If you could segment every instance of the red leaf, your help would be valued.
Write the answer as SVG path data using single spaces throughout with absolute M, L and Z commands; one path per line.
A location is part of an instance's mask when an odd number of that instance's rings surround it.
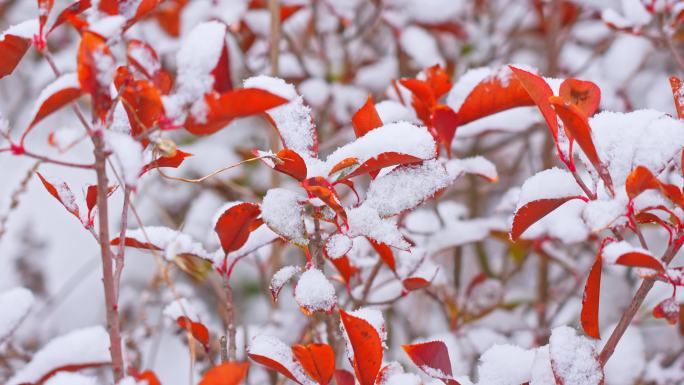
M 564 123 L 564 127 L 571 135 L 578 144 L 603 180 L 606 186 L 612 191 L 613 185 L 610 175 L 605 167 L 600 160 L 591 136 L 591 130 L 587 118 L 582 110 L 574 104 L 567 104 L 563 99 L 553 96 L 548 99 L 555 109 L 558 115 Z
M 207 123 L 197 123 L 190 117 L 186 123 L 186 128 L 192 133 L 196 135 L 205 135 L 214 133 L 222 128 L 233 119 L 261 113 L 288 102 L 288 100 L 264 90 L 253 88 L 246 88 L 226 92 L 220 95 L 214 93 L 206 96 L 206 101 L 208 105 Z
M 134 80 L 126 67 L 119 67 L 116 73 L 115 82 L 116 88 L 120 91 L 120 95 L 131 126 L 131 135 L 135 137 L 146 132 L 156 125 L 164 115 L 164 108 L 160 92 L 153 84 L 146 80 Z M 146 146 L 150 140 L 146 139 L 142 142 Z
M 341 321 L 347 334 L 354 356 L 352 363 L 356 374 L 357 379 L 361 385 L 374 385 L 376 377 L 381 368 L 383 353 L 382 341 L 375 328 L 365 320 L 351 315 L 340 309 L 340 313 Z
M 306 164 L 299 154 L 295 151 L 290 149 L 283 149 L 276 154 L 278 159 L 274 162 L 275 164 L 274 169 L 290 176 L 299 181 L 306 179 L 307 173 L 307 169 Z
M 667 320 L 667 322 L 673 325 L 676 324 L 679 319 L 680 307 L 676 302 L 675 298 L 671 297 L 662 301 L 656 305 L 653 309 L 653 316 L 656 318 L 662 318 Z
M 207 328 L 202 323 L 193 321 L 188 318 L 184 316 L 179 316 L 176 322 L 178 326 L 191 332 L 192 336 L 202 344 L 206 347 L 208 347 L 209 341 L 209 332 Z
M 199 385 L 238 385 L 242 383 L 246 376 L 249 364 L 246 362 L 242 363 L 234 362 L 227 362 L 216 366 L 207 371 L 202 379 L 199 383 Z
M 54 4 L 54 0 L 38 0 L 39 16 L 39 23 L 40 27 L 39 34 L 39 38 L 43 40 L 43 33 L 45 24 L 48 18 L 50 12 Z
M 223 46 L 219 60 L 216 66 L 212 72 L 214 79 L 214 91 L 221 93 L 227 92 L 232 90 L 233 88 L 230 71 L 230 64 L 229 53 L 227 45 L 224 40 Z
M 572 199 L 577 199 L 581 197 L 572 196 L 571 197 L 567 197 L 548 199 L 542 199 L 529 202 L 515 211 L 512 227 L 510 235 L 512 240 L 516 241 L 523 233 L 527 229 L 542 218 L 566 202 Z
M 157 168 L 168 167 L 173 168 L 177 168 L 184 162 L 185 158 L 192 156 L 192 154 L 184 152 L 180 150 L 176 149 L 174 154 L 171 156 L 162 156 L 144 166 L 139 174 L 141 175 L 153 169 Z
M 524 70 L 509 66 L 513 73 L 527 93 L 529 97 L 538 107 L 551 131 L 555 142 L 557 143 L 557 139 L 558 125 L 556 112 L 551 107 L 549 101 L 549 97 L 553 96 L 553 92 L 550 87 L 543 78 L 532 73 Z
M 126 237 L 124 240 L 124 245 L 128 247 L 132 247 L 142 249 L 157 251 L 161 251 L 161 248 L 153 244 L 145 242 L 142 242 L 134 238 Z M 110 242 L 110 245 L 119 245 L 121 241 L 119 237 L 117 237 Z
M 628 252 L 621 255 L 615 260 L 615 264 L 631 267 L 635 267 L 651 269 L 655 270 L 659 272 L 663 272 L 666 270 L 661 263 L 653 257 L 649 255 L 643 253 L 637 252 Z
M 430 117 L 432 108 L 436 105 L 436 100 L 432 90 L 427 82 L 417 79 L 401 79 L 400 82 L 403 86 L 410 90 L 413 95 L 412 98 L 412 103 L 417 115 L 426 125 L 430 125 Z
M 79 208 L 75 201 L 75 197 L 73 193 L 69 187 L 65 182 L 60 182 L 57 186 L 43 177 L 38 171 L 36 173 L 44 186 L 51 195 L 55 198 L 66 208 L 68 212 L 75 216 L 80 220 Z
M 295 345 L 291 347 L 294 355 L 308 375 L 314 380 L 321 385 L 327 385 L 330 381 L 333 375 L 335 368 L 335 357 L 333 349 L 328 344 L 318 344 L 315 343 L 307 345 Z
M 669 79 L 673 94 L 674 102 L 677 111 L 677 115 L 679 119 L 684 119 L 684 95 L 682 92 L 682 83 L 680 79 L 674 76 Z
M 451 363 L 447 347 L 442 341 L 432 341 L 428 342 L 409 345 L 403 345 L 402 347 L 414 363 L 431 377 L 439 379 L 450 385 L 460 385 L 453 378 Z M 435 373 L 445 374 L 445 377 L 435 376 Z M 427 368 L 431 369 L 430 371 L 424 370 Z
M 86 10 L 91 7 L 91 0 L 80 0 L 72 3 L 63 10 L 57 17 L 47 34 L 48 35 L 54 30 L 61 25 L 66 22 L 70 22 L 71 24 L 84 26 L 82 25 L 87 23 L 86 21 L 78 18 L 78 15 L 82 13 Z
M 163 6 L 158 8 L 158 11 L 154 14 L 160 26 L 165 32 L 174 37 L 180 37 L 180 18 L 181 12 L 188 2 L 188 0 L 171 0 L 165 2 Z
M 406 290 L 411 291 L 421 290 L 429 286 L 430 286 L 431 282 L 425 278 L 419 277 L 410 277 L 402 280 L 402 285 Z
M 81 96 L 82 92 L 76 79 L 70 75 L 64 75 L 47 87 L 45 92 L 49 89 L 50 94 L 42 100 L 33 118 L 26 131 L 27 132 L 43 119 L 52 113 L 75 100 Z M 56 89 L 52 89 L 52 84 L 57 85 L 63 85 L 63 87 Z
M 0 79 L 12 73 L 26 53 L 31 45 L 31 39 L 26 38 L 10 34 L 5 34 L 2 40 L 0 40 Z
M 334 376 L 337 384 L 338 385 L 354 385 L 357 383 L 356 382 L 353 375 L 349 372 L 343 369 L 335 370 Z
M 334 187 L 323 177 L 318 176 L 316 177 L 308 178 L 301 182 L 302 186 L 310 195 L 318 198 L 328 206 L 342 219 L 345 224 L 347 223 L 347 216 L 345 211 L 340 202 Z
M 296 378 L 284 365 L 277 361 L 271 358 L 261 355 L 250 353 L 248 353 L 249 358 L 258 363 L 264 366 L 279 373 L 284 376 L 296 383 L 302 385 Z
M 331 259 L 331 261 L 337 270 L 339 272 L 344 283 L 348 285 L 350 283 L 351 277 L 359 271 L 359 269 L 351 265 L 349 259 L 346 255 L 338 258 Z
M 101 74 L 101 63 L 109 59 L 113 65 L 114 59 L 111 53 L 103 38 L 94 33 L 85 31 L 82 36 L 78 51 L 77 60 L 77 70 L 79 82 L 82 90 L 92 96 L 93 113 L 101 120 L 105 119 L 112 102 L 109 87 L 109 78 L 105 84 Z
M 455 135 L 456 129 L 459 123 L 459 116 L 449 107 L 445 105 L 439 105 L 433 110 L 431 118 L 432 125 L 436 131 L 439 142 L 444 146 L 449 157 L 451 157 L 451 144 Z
M 342 177 L 341 179 L 347 179 L 368 173 L 372 175 L 383 168 L 398 165 L 417 163 L 422 162 L 423 159 L 410 155 L 394 152 L 385 152 L 367 160 L 352 172 Z
M 352 116 L 352 124 L 357 138 L 365 135 L 365 134 L 373 129 L 383 126 L 383 123 L 375 108 L 372 96 L 370 94 L 367 100 L 363 106 Z
M 480 83 L 471 91 L 464 101 L 458 112 L 459 124 L 462 125 L 492 114 L 516 107 L 527 106 L 534 105 L 534 100 L 521 82 L 519 78 L 512 76 L 506 83 L 502 83 L 498 76 L 491 76 Z M 542 79 L 542 84 L 548 86 Z M 553 95 L 552 94 L 549 87 L 549 95 Z M 515 68 L 511 68 L 515 74 Z
M 391 249 L 387 244 L 377 242 L 369 238 L 367 239 L 378 254 L 382 260 L 392 271 L 396 273 L 396 263 Z
M 587 117 L 591 116 L 595 113 L 599 106 L 601 93 L 599 88 L 595 83 L 571 78 L 563 81 L 560 86 L 559 95 L 564 101 L 575 105 L 584 112 Z
M 129 63 L 149 79 L 152 79 L 158 69 L 162 67 L 157 53 L 152 46 L 140 40 L 132 39 L 127 43 L 127 59 Z
M 582 303 L 581 317 L 580 318 L 583 329 L 588 336 L 596 339 L 600 339 L 599 317 L 599 308 L 602 262 L 600 250 L 590 271 L 585 285 Z
M 97 363 L 89 363 L 75 364 L 67 365 L 55 368 L 51 370 L 34 383 L 30 384 L 21 384 L 24 385 L 43 385 L 45 382 L 58 373 L 63 372 L 75 372 L 80 371 L 85 369 L 96 368 L 106 366 L 110 364 L 110 362 L 99 362 Z
M 118 0 L 100 0 L 97 7 L 99 11 L 103 12 L 109 15 L 115 15 L 119 14 L 119 4 Z
M 217 221 L 214 229 L 218 235 L 223 249 L 225 253 L 237 250 L 246 243 L 252 228 L 252 224 L 258 217 L 261 213 L 259 205 L 245 202 L 232 206 L 223 212 Z
M 98 189 L 97 185 L 90 185 L 87 187 L 86 198 L 86 202 L 88 210 L 88 219 L 90 219 L 93 210 L 97 203 L 97 199 Z M 112 193 L 116 190 L 116 186 L 109 187 L 107 192 L 107 196 L 111 196 Z

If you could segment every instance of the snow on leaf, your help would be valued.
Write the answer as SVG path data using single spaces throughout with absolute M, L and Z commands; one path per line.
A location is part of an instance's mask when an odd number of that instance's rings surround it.
M 458 159 L 450 159 L 445 165 L 450 176 L 454 179 L 465 173 L 474 174 L 483 178 L 490 182 L 497 182 L 499 178 L 496 167 L 492 162 L 481 156 Z
M 659 272 L 664 272 L 664 268 L 661 262 L 656 259 L 649 251 L 639 247 L 635 247 L 625 241 L 609 243 L 603 250 L 603 260 L 609 264 L 616 264 L 631 267 L 637 267 L 651 269 L 655 270 Z
M 598 385 L 603 383 L 604 375 L 601 365 L 598 361 L 596 349 L 595 345 L 587 338 L 577 335 L 575 330 L 566 326 L 553 328 L 549 343 L 549 348 L 552 368 L 556 381 L 559 385 Z
M 335 259 L 339 258 L 347 254 L 351 249 L 353 245 L 352 239 L 343 234 L 337 233 L 327 238 L 324 249 L 325 254 L 328 258 Z
M 340 316 L 343 329 L 347 344 L 348 355 L 353 366 L 360 385 L 373 385 L 377 375 L 381 368 L 383 353 L 383 346 L 381 338 L 375 327 L 363 318 L 359 317 L 340 309 Z
M 335 289 L 322 272 L 315 268 L 310 268 L 301 275 L 295 288 L 295 299 L 302 310 L 305 314 L 310 315 L 318 311 L 327 312 L 332 310 L 337 303 L 337 298 L 335 294 Z
M 684 89 L 682 89 L 682 81 L 678 78 L 673 76 L 669 79 L 673 95 L 674 103 L 677 113 L 677 117 L 680 119 L 684 119 Z
M 307 154 L 313 157 L 317 157 L 318 141 L 315 129 L 310 113 L 310 108 L 304 105 L 302 97 L 297 94 L 295 87 L 281 79 L 262 75 L 260 76 L 252 77 L 244 81 L 244 87 L 261 89 L 291 101 L 288 103 L 271 109 L 267 112 L 279 134 L 285 148 L 289 148 L 303 154 Z
M 113 79 L 114 67 L 114 58 L 104 39 L 98 35 L 87 31 L 82 34 L 77 57 L 77 71 L 79 83 L 83 91 L 91 95 L 94 114 L 103 122 L 112 103 L 110 91 L 109 87 Z
M 453 180 L 447 172 L 442 162 L 437 160 L 429 160 L 420 164 L 397 167 L 388 173 L 372 181 L 369 186 L 366 199 L 363 205 L 375 209 L 381 217 L 387 217 L 399 214 L 407 210 L 412 209 L 450 185 Z
M 0 347 L 5 340 L 10 338 L 12 334 L 27 315 L 31 308 L 34 302 L 34 297 L 30 290 L 21 287 L 17 287 L 0 293 L 0 314 L 3 314 L 0 318 Z
M 348 144 L 339 148 L 327 157 L 326 162 L 328 169 L 332 168 L 344 159 L 355 157 L 361 164 L 384 153 L 392 152 L 411 156 L 425 160 L 434 158 L 436 146 L 434 139 L 426 129 L 406 122 L 399 122 L 384 125 L 370 131 L 363 136 Z
M 66 209 L 70 213 L 80 219 L 79 207 L 76 202 L 75 196 L 65 181 L 50 181 L 44 177 L 41 173 L 37 172 L 36 173 L 44 186 L 50 194 L 60 202 Z
M 335 359 L 334 352 L 330 345 L 318 343 L 314 343 L 306 345 L 295 345 L 291 347 L 294 355 L 308 375 L 320 385 L 327 385 L 332 378 L 335 368 Z
M 299 384 L 307 385 L 312 383 L 307 377 L 302 367 L 294 358 L 291 348 L 289 347 L 279 339 L 275 337 L 266 335 L 258 335 L 252 339 L 248 349 L 248 355 L 250 359 L 272 370 L 274 370 L 293 381 Z
M 278 270 L 272 277 L 269 289 L 271 293 L 273 300 L 276 301 L 280 292 L 287 282 L 299 272 L 299 268 L 295 266 L 285 266 Z
M 162 251 L 166 259 L 171 261 L 177 256 L 187 254 L 210 260 L 212 259 L 210 255 L 204 248 L 202 244 L 192 239 L 190 235 L 166 227 L 158 226 L 146 226 L 143 228 L 128 230 L 124 242 L 126 246 L 151 250 Z M 121 242 L 118 237 L 111 241 L 111 245 L 117 245 Z
M 33 357 L 30 362 L 18 371 L 5 385 L 17 385 L 27 383 L 41 383 L 62 370 L 73 371 L 85 368 L 107 365 L 111 360 L 109 349 L 109 335 L 101 325 L 87 328 L 78 329 L 53 339 L 43 346 Z
M 299 246 L 306 246 L 308 242 L 304 225 L 303 208 L 299 201 L 305 198 L 290 190 L 282 188 L 275 188 L 267 191 L 264 197 L 261 205 L 262 211 L 262 217 L 266 225 L 276 233 Z
M 670 297 L 658 303 L 653 309 L 652 313 L 655 319 L 665 319 L 669 323 L 673 325 L 679 321 L 681 311 L 680 306 L 676 301 L 675 297 Z
M 214 228 L 219 238 L 224 253 L 228 253 L 239 249 L 246 243 L 251 232 L 255 229 L 254 225 L 257 218 L 261 213 L 259 205 L 252 203 L 245 202 L 233 205 L 220 214 Z
M 99 385 L 96 377 L 82 375 L 82 374 L 67 372 L 60 372 L 52 376 L 43 384 L 48 385 Z M 123 382 L 119 383 L 123 385 Z
M 198 385 L 237 385 L 241 384 L 247 374 L 249 363 L 245 362 L 226 362 L 213 367 L 208 370 L 200 381 Z
M 494 345 L 481 355 L 478 368 L 479 384 L 518 385 L 528 382 L 531 378 L 531 370 L 535 355 L 533 350 L 526 350 L 520 347 L 511 345 Z
M 135 187 L 141 171 L 144 165 L 142 155 L 143 148 L 141 144 L 128 134 L 108 130 L 104 132 L 104 140 L 108 150 L 112 153 L 112 157 L 117 168 L 118 175 L 122 178 L 125 184 L 129 187 Z
M 381 218 L 378 212 L 373 208 L 364 204 L 364 205 L 352 209 L 348 211 L 349 230 L 352 235 L 366 236 L 378 242 L 401 249 L 407 249 L 409 246 L 408 242 L 404 239 L 396 224 L 393 220 Z

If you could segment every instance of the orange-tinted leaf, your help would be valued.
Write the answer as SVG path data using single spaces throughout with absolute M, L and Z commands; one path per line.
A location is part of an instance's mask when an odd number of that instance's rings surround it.
M 576 196 L 570 196 L 572 197 L 567 197 L 548 199 L 542 199 L 529 202 L 521 207 L 515 212 L 511 231 L 510 235 L 512 240 L 515 241 L 531 226 L 545 216 L 569 200 L 580 198 Z
M 151 79 L 159 69 L 161 65 L 158 55 L 154 48 L 145 42 L 133 39 L 127 43 L 127 61 L 139 71 L 144 74 L 147 78 Z
M 452 85 L 448 74 L 444 68 L 437 64 L 424 70 L 426 77 L 426 81 L 432 91 L 435 99 L 438 100 L 445 94 L 450 91 Z
M 174 156 L 162 156 L 144 166 L 140 173 L 140 175 L 144 174 L 150 170 L 157 168 L 167 167 L 174 168 L 178 168 L 183 162 L 185 158 L 192 156 L 192 154 L 184 152 L 180 150 L 176 149 Z
M 43 33 L 45 24 L 48 18 L 50 12 L 54 4 L 54 0 L 38 0 L 39 18 L 39 23 L 40 27 L 39 34 L 39 38 L 43 40 Z
M 171 0 L 166 2 L 161 6 L 160 6 L 155 14 L 157 20 L 160 26 L 165 32 L 174 37 L 180 36 L 180 18 L 181 12 L 188 2 L 188 0 Z
M 26 53 L 31 44 L 31 39 L 26 38 L 6 33 L 0 42 L 0 79 L 12 73 Z
M 372 96 L 370 94 L 367 100 L 363 106 L 352 116 L 352 124 L 357 138 L 363 136 L 368 132 L 383 125 L 383 123 L 375 108 Z
M 382 341 L 375 328 L 365 320 L 351 315 L 340 309 L 340 317 L 352 349 L 354 355 L 353 364 L 357 379 L 361 385 L 374 385 L 376 377 L 381 368 L 383 353 Z
M 86 202 L 88 210 L 88 218 L 90 219 L 93 210 L 97 203 L 97 199 L 98 189 L 97 185 L 88 185 L 86 192 Z M 117 186 L 108 187 L 107 196 L 109 196 L 116 190 Z
M 534 100 L 518 78 L 513 76 L 506 82 L 502 82 L 498 76 L 491 76 L 475 86 L 465 99 L 458 112 L 459 124 L 462 125 L 492 114 L 516 107 L 535 105 Z M 543 84 L 547 87 L 546 83 L 541 80 Z M 549 87 L 549 95 L 552 94 Z
M 600 290 L 601 280 L 602 260 L 601 253 L 599 252 L 593 265 L 590 271 L 585 285 L 582 303 L 581 317 L 580 318 L 583 329 L 588 336 L 596 339 L 600 339 L 599 317 L 599 310 Z
M 251 225 L 261 213 L 259 205 L 252 203 L 243 202 L 235 205 L 223 212 L 217 221 L 214 229 L 218 235 L 223 249 L 225 253 L 237 250 L 246 243 L 250 233 Z
M 348 157 L 339 162 L 335 165 L 332 168 L 329 173 L 329 176 L 335 173 L 355 165 L 358 164 L 358 158 L 354 157 Z
M 533 102 L 537 105 L 552 133 L 554 139 L 557 143 L 558 122 L 556 113 L 550 105 L 549 101 L 549 97 L 553 96 L 553 92 L 550 87 L 543 78 L 532 73 L 524 70 L 509 66 L 515 76 L 526 91 Z
M 422 102 L 426 107 L 431 108 L 436 104 L 436 99 L 434 94 L 429 84 L 423 80 L 415 79 L 401 79 L 400 84 L 410 90 L 412 94 Z
M 327 385 L 332 378 L 335 368 L 335 357 L 333 349 L 328 344 L 322 344 L 315 343 L 307 345 L 296 345 L 292 346 L 293 354 L 300 363 L 307 374 L 320 385 Z
M 79 208 L 76 203 L 74 194 L 66 183 L 62 181 L 54 183 L 49 181 L 40 173 L 36 172 L 37 175 L 48 192 L 55 198 L 66 208 L 68 212 L 80 219 Z
M 384 263 L 394 272 L 396 272 L 396 264 L 394 256 L 392 251 L 390 247 L 386 244 L 377 242 L 369 238 L 367 239 L 371 244 L 374 249 L 378 254 Z
M 78 79 L 82 90 L 92 96 L 93 113 L 101 120 L 104 120 L 112 103 L 109 86 L 110 79 L 103 79 L 102 66 L 109 60 L 113 66 L 114 59 L 104 39 L 96 34 L 85 31 L 82 36 L 78 51 L 77 60 L 77 67 Z
M 682 88 L 682 83 L 680 79 L 674 76 L 669 79 L 673 94 L 674 102 L 677 111 L 677 115 L 679 119 L 684 119 L 684 96 Z
M 410 155 L 396 152 L 385 152 L 367 160 L 352 172 L 344 176 L 342 179 L 347 179 L 368 173 L 372 175 L 383 168 L 397 165 L 401 165 L 422 162 L 423 159 Z
M 242 363 L 234 362 L 227 362 L 216 366 L 207 371 L 202 379 L 199 383 L 199 385 L 238 385 L 242 383 L 246 376 L 249 364 L 246 362 Z
M 626 179 L 625 189 L 629 198 L 633 199 L 646 190 L 653 189 L 659 189 L 660 183 L 653 175 L 648 168 L 641 166 L 637 166 L 628 176 Z
M 42 99 L 30 124 L 27 131 L 47 116 L 77 99 L 82 93 L 76 77 L 72 74 L 68 74 L 60 77 L 46 88 L 44 92 L 50 92 L 44 99 Z
M 307 169 L 306 164 L 299 154 L 295 151 L 290 149 L 283 149 L 276 154 L 278 161 L 275 161 L 274 169 L 283 173 L 291 176 L 299 181 L 306 179 L 307 173 Z
M 93 363 L 88 363 L 72 364 L 66 365 L 52 369 L 31 385 L 42 385 L 46 382 L 52 377 L 61 372 L 76 372 L 87 369 L 95 368 L 99 368 L 105 366 L 110 365 L 110 362 L 95 362 Z
M 180 316 L 176 321 L 177 325 L 182 328 L 188 330 L 196 340 L 206 347 L 208 346 L 209 342 L 209 332 L 205 325 L 199 322 L 195 322 L 184 316 Z
M 119 1 L 117 0 L 100 0 L 97 5 L 98 10 L 105 13 L 109 15 L 115 15 L 119 14 Z
M 123 101 L 123 105 L 129 119 L 131 127 L 131 134 L 135 137 L 147 131 L 157 124 L 164 115 L 164 109 L 161 95 L 158 90 L 153 84 L 146 80 L 133 80 L 128 82 L 124 85 L 117 82 L 117 89 L 121 89 L 121 97 Z M 147 145 L 148 140 L 146 139 L 143 144 Z
M 145 370 L 144 372 L 138 373 L 132 376 L 138 381 L 147 381 L 147 385 L 161 385 L 161 383 L 154 372 L 150 370 Z
M 553 96 L 548 99 L 558 115 L 564 123 L 564 127 L 571 135 L 578 144 L 591 163 L 597 171 L 607 187 L 611 190 L 613 189 L 612 179 L 606 168 L 602 163 L 595 148 L 591 134 L 591 129 L 589 125 L 587 117 L 581 109 L 573 104 L 567 104 L 563 99 Z
M 443 341 L 432 341 L 428 342 L 409 345 L 401 346 L 413 362 L 430 376 L 441 380 L 450 385 L 458 385 L 458 382 L 452 379 L 453 374 L 448 349 Z M 435 376 L 438 373 L 444 376 Z
M 138 5 L 136 12 L 132 18 L 127 22 L 126 29 L 133 25 L 133 24 L 149 14 L 157 7 L 162 0 L 141 0 Z
M 571 78 L 563 81 L 560 86 L 559 95 L 564 101 L 575 105 L 584 112 L 587 117 L 591 116 L 595 113 L 599 106 L 601 93 L 599 88 L 595 83 Z
M 439 142 L 444 146 L 449 157 L 451 157 L 451 144 L 455 135 L 456 129 L 459 123 L 459 116 L 449 107 L 445 105 L 438 105 L 432 112 L 431 121 L 432 119 L 432 125 L 436 131 Z
M 342 219 L 345 224 L 347 223 L 347 216 L 345 211 L 340 202 L 334 187 L 324 178 L 320 176 L 309 178 L 301 182 L 302 186 L 310 195 L 318 198 L 328 206 Z

